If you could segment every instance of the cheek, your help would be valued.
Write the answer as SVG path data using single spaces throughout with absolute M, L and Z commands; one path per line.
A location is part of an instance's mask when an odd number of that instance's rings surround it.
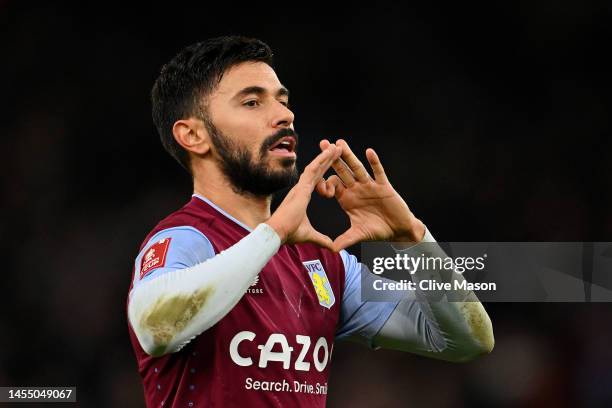
M 227 134 L 229 135 L 241 145 L 247 147 L 249 150 L 258 152 L 261 146 L 262 142 L 269 136 L 265 134 L 265 129 L 254 126 L 253 122 L 242 121 L 233 123 L 229 129 Z
M 237 145 L 247 149 L 252 153 L 254 157 L 258 156 L 263 142 L 271 134 L 269 129 L 265 125 L 265 121 L 255 112 L 247 112 L 240 110 L 231 110 L 217 111 L 213 119 L 219 131 L 236 143 Z

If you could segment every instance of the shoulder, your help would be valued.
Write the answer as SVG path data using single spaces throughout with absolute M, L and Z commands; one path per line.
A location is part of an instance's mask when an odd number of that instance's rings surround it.
M 201 231 L 205 230 L 207 225 L 209 225 L 214 218 L 209 212 L 203 211 L 201 207 L 197 205 L 196 201 L 193 199 L 181 208 L 175 211 L 167 216 L 159 222 L 155 226 L 147 235 L 143 243 L 143 245 L 150 239 L 161 231 L 177 228 L 187 228 L 191 227 L 194 231 Z
M 134 278 L 136 282 L 150 276 L 157 276 L 170 270 L 181 269 L 193 266 L 215 255 L 215 251 L 210 241 L 200 230 L 188 225 L 182 225 L 159 230 L 148 237 L 143 244 L 140 251 L 136 257 L 134 265 L 135 273 Z
M 200 230 L 189 225 L 179 225 L 155 231 L 146 238 L 141 247 L 138 258 L 152 248 L 156 248 L 163 249 L 164 252 L 170 252 L 174 253 L 181 252 L 192 252 L 196 254 L 203 251 L 207 253 L 211 252 L 212 248 L 212 244 L 206 235 Z
M 190 225 L 178 225 L 153 231 L 147 236 L 141 248 L 141 252 L 148 247 L 152 245 L 158 244 L 162 241 L 168 240 L 172 242 L 173 246 L 179 246 L 187 248 L 195 248 L 205 243 L 211 244 L 206 235 L 200 230 Z

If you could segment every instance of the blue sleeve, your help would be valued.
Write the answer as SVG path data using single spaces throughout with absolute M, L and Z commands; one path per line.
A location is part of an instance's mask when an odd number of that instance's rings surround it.
M 134 288 L 142 282 L 156 278 L 168 272 L 193 266 L 215 255 L 212 245 L 205 235 L 195 228 L 188 226 L 180 226 L 162 230 L 152 236 L 135 259 L 134 276 Z
M 398 302 L 375 302 L 369 301 L 363 302 L 361 299 L 361 274 L 364 273 L 364 279 L 373 278 L 373 275 L 366 266 L 357 261 L 356 257 L 343 250 L 340 252 L 345 268 L 345 286 L 342 300 L 340 321 L 336 334 L 336 339 L 340 339 L 355 336 L 361 337 L 370 347 L 373 339 L 380 330 L 398 304 Z

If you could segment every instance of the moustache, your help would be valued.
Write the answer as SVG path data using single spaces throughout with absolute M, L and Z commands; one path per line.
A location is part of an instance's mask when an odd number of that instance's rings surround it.
M 289 128 L 283 128 L 274 134 L 268 137 L 263 141 L 260 152 L 263 157 L 271 147 L 281 139 L 288 136 L 294 136 L 296 144 L 295 145 L 295 150 L 297 151 L 298 144 L 299 140 L 299 136 L 293 129 Z

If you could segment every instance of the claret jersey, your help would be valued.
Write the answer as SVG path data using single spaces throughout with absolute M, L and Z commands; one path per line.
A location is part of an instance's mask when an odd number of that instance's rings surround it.
M 195 338 L 178 352 L 153 358 L 144 352 L 129 324 L 130 337 L 143 383 L 147 406 L 152 407 L 324 407 L 326 399 L 329 373 L 335 339 L 357 335 L 370 342 L 395 308 L 396 303 L 380 302 L 360 302 L 360 263 L 345 251 L 338 254 L 311 244 L 281 246 L 255 279 L 245 294 L 229 313 L 213 326 Z M 230 247 L 252 231 L 201 195 L 194 195 L 189 203 L 159 223 L 146 238 L 135 260 L 130 294 L 145 282 L 168 272 L 193 266 Z

